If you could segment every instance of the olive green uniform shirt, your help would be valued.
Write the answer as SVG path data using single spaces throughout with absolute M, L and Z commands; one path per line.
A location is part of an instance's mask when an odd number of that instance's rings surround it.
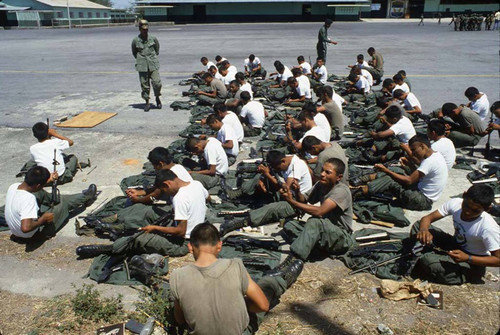
M 476 135 L 480 135 L 485 131 L 482 121 L 478 115 L 478 114 L 473 111 L 469 108 L 464 106 L 461 112 L 456 121 L 459 125 L 465 129 L 469 129 L 471 124 L 474 128 L 474 134 Z
M 326 49 L 328 41 L 329 41 L 327 32 L 327 28 L 324 26 L 322 26 L 319 31 L 318 34 L 318 44 L 322 44 L 324 49 Z
M 372 56 L 373 59 L 376 60 L 376 65 L 374 68 L 379 71 L 383 71 L 384 60 L 383 59 L 382 55 L 377 52 L 374 52 L 374 54 Z
M 136 62 L 135 67 L 138 72 L 150 72 L 154 71 L 159 70 L 159 63 L 158 58 L 160 46 L 159 42 L 156 37 L 149 35 L 148 36 L 147 40 L 145 40 L 139 35 L 133 39 L 132 44 L 132 52 L 135 59 L 136 57 Z

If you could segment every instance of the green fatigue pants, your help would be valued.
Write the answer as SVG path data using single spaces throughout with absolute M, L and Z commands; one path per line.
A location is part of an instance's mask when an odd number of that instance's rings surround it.
M 309 79 L 311 87 L 316 94 L 317 95 L 319 96 L 317 92 L 317 88 L 322 87 L 324 84 L 317 80 L 310 78 Z
M 325 64 L 326 64 L 327 49 L 327 45 L 326 43 L 322 43 L 318 42 L 316 46 L 317 53 L 317 57 L 323 59 Z
M 52 208 L 50 208 L 51 198 L 51 194 L 50 194 L 44 190 L 40 190 L 40 191 L 33 193 L 37 200 L 41 213 L 49 212 L 54 214 L 53 222 L 43 225 L 39 231 L 30 239 L 41 239 L 55 236 L 58 231 L 61 230 L 68 221 L 71 211 L 84 205 L 90 198 L 82 194 L 66 195 L 61 195 L 60 198 L 59 203 Z
M 258 136 L 261 134 L 262 128 L 255 128 L 250 125 L 246 124 L 243 124 L 244 136 L 247 137 L 253 137 Z
M 281 277 L 272 277 L 266 276 L 257 281 L 257 285 L 261 288 L 264 293 L 270 304 L 270 309 L 276 306 L 280 302 L 280 298 L 282 294 L 286 291 L 287 287 L 286 281 Z M 266 314 L 266 312 L 259 313 L 249 313 L 250 320 L 247 327 L 243 333 L 243 335 L 250 335 L 256 333 Z
M 249 76 L 250 78 L 257 77 L 262 77 L 264 80 L 267 74 L 267 72 L 261 65 L 261 69 L 254 72 L 249 72 Z
M 112 253 L 117 255 L 124 254 L 146 254 L 157 253 L 161 255 L 168 256 L 178 257 L 186 255 L 189 252 L 187 247 L 188 241 L 181 237 L 161 234 L 153 233 L 146 233 L 140 232 L 132 236 L 118 238 L 113 244 L 113 249 Z
M 222 102 L 222 100 L 217 97 L 213 98 L 205 95 L 197 95 L 196 98 L 198 99 L 199 103 L 199 104 L 206 105 L 210 105 L 210 106 L 214 105 L 219 102 Z
M 369 67 L 365 69 L 370 72 L 372 75 L 374 81 L 380 81 L 383 76 L 384 73 L 383 70 L 378 70 L 374 68 L 370 67 Z
M 147 175 L 139 174 L 137 175 L 133 175 L 122 179 L 120 183 L 120 187 L 124 194 L 128 187 L 139 186 L 144 187 L 142 188 L 147 188 L 151 187 L 150 185 L 154 184 L 156 176 L 152 175 Z
M 456 131 L 451 131 L 448 136 L 448 137 L 454 144 L 456 148 L 459 148 L 469 146 L 475 146 L 480 141 L 481 137 L 480 135 L 475 135 L 477 134 L 470 135 L 462 132 Z
M 451 285 L 460 285 L 467 282 L 476 283 L 482 283 L 481 279 L 485 273 L 485 267 L 471 265 L 466 262 L 456 263 L 451 257 L 446 254 L 433 251 L 425 252 L 424 248 L 424 253 L 419 257 L 411 276 L 422 278 L 437 283 Z M 436 246 L 446 250 L 456 250 L 460 248 L 453 236 L 446 233 L 438 228 L 431 226 L 429 231 L 433 236 L 433 242 Z M 420 223 L 418 220 L 411 228 L 410 236 L 415 236 L 419 231 Z
M 71 154 L 72 155 L 64 155 L 65 169 L 64 173 L 58 178 L 58 183 L 59 185 L 70 182 L 74 179 L 73 178 L 77 171 L 78 160 L 76 156 Z
M 139 72 L 139 76 L 142 93 L 142 97 L 145 101 L 149 101 L 150 97 L 150 80 L 152 84 L 155 97 L 161 96 L 161 91 L 162 85 L 158 69 L 153 71 L 145 72 Z
M 237 157 L 236 159 L 236 156 L 230 155 L 228 153 L 227 157 L 228 161 L 228 166 L 232 166 L 236 161 Z
M 331 255 L 338 255 L 343 254 L 348 251 L 351 246 L 356 242 L 346 230 L 334 224 L 328 219 L 311 217 L 307 221 L 305 225 L 297 220 L 291 220 L 285 223 L 284 230 L 288 236 L 294 240 L 289 249 L 299 258 L 306 261 L 316 247 L 318 251 L 325 252 Z
M 253 227 L 255 227 L 275 222 L 277 222 L 281 219 L 291 218 L 297 214 L 295 209 L 286 201 L 280 201 L 268 204 L 260 208 L 250 211 L 250 220 Z
M 417 184 L 407 188 L 393 180 L 390 176 L 386 175 L 368 183 L 368 188 L 369 194 L 387 193 L 396 196 L 398 205 L 411 210 L 431 210 L 433 201 L 429 199 L 417 188 Z
M 202 184 L 205 189 L 209 190 L 220 185 L 220 176 L 218 175 L 213 176 L 200 174 L 198 173 L 192 173 L 191 175 L 193 179 L 198 181 Z
M 147 225 L 152 224 L 164 214 L 173 210 L 171 204 L 163 205 L 148 205 L 137 203 L 122 209 L 117 212 L 117 222 L 114 226 L 115 229 L 119 231 L 123 231 L 135 229 L 146 226 Z

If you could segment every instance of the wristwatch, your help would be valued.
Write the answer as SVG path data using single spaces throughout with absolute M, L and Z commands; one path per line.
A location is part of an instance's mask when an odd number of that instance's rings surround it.
M 469 253 L 467 263 L 472 264 L 472 257 Z

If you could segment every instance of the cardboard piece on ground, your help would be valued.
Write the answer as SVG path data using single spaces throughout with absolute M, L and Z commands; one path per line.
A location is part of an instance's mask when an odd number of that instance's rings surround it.
M 68 128 L 91 128 L 109 119 L 117 114 L 116 113 L 85 111 L 70 119 L 61 123 L 55 124 L 57 127 Z

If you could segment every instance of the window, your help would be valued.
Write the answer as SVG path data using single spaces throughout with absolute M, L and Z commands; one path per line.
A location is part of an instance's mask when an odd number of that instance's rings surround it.
M 62 18 L 63 17 L 63 13 L 61 12 L 57 12 L 57 16 L 58 18 Z
M 104 18 L 107 18 L 108 17 L 108 13 L 104 13 Z
M 72 12 L 70 12 L 70 18 L 74 18 L 74 13 Z
M 92 12 L 88 12 L 87 15 L 88 18 L 92 18 Z
M 84 18 L 84 13 L 82 12 L 77 13 L 79 14 L 79 18 Z
M 100 12 L 96 12 L 96 18 L 100 18 Z

